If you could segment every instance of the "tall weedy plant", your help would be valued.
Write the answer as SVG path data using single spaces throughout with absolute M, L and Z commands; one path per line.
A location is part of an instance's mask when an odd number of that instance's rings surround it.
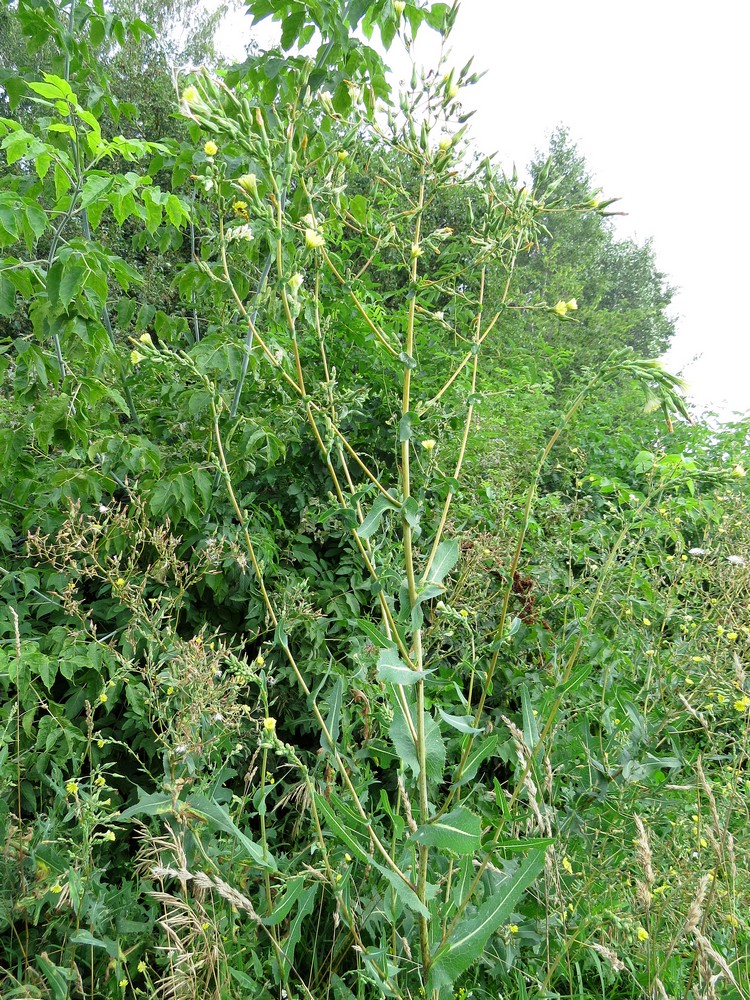
M 531 485 L 514 555 L 504 572 L 502 614 L 490 632 L 473 632 L 466 611 L 450 606 L 451 576 L 461 560 L 450 517 L 481 397 L 483 347 L 501 332 L 517 256 L 534 247 L 544 212 L 558 208 L 554 183 L 545 171 L 533 191 L 499 175 L 488 161 L 472 167 L 463 162 L 466 121 L 460 98 L 475 78 L 467 67 L 421 74 L 416 70 L 396 109 L 370 112 L 361 87 L 351 83 L 334 95 L 316 88 L 316 64 L 299 58 L 285 63 L 284 99 L 265 102 L 242 80 L 233 87 L 205 72 L 181 85 L 182 113 L 199 127 L 206 162 L 194 180 L 215 212 L 215 227 L 205 235 L 197 264 L 246 330 L 244 359 L 234 384 L 218 383 L 205 363 L 210 349 L 185 354 L 156 346 L 148 333 L 134 345 L 133 364 L 155 373 L 178 372 L 205 401 L 212 458 L 235 515 L 265 610 L 255 679 L 266 690 L 269 672 L 292 676 L 304 696 L 322 759 L 315 769 L 279 733 L 288 724 L 269 715 L 263 723 L 263 771 L 270 753 L 299 774 L 312 840 L 289 866 L 271 854 L 265 807 L 260 811 L 264 857 L 268 862 L 260 921 L 275 928 L 306 883 L 305 906 L 320 892 L 348 937 L 332 937 L 327 971 L 341 996 L 352 996 L 338 972 L 358 966 L 376 996 L 448 995 L 546 866 L 554 868 L 554 834 L 543 798 L 545 742 L 571 678 L 580 643 L 565 669 L 560 694 L 541 732 L 526 701 L 524 731 L 507 722 L 523 774 L 509 798 L 491 776 L 501 742 L 486 713 L 498 662 L 508 652 L 507 610 L 535 490 Z M 316 532 L 342 547 L 346 539 L 361 563 L 370 604 L 336 625 L 316 672 L 299 652 L 254 537 L 257 511 L 237 486 L 237 428 L 271 402 L 312 447 L 328 480 L 329 507 L 318 511 Z M 655 385 L 667 406 L 680 408 L 675 382 L 656 368 L 618 353 L 582 390 L 541 456 L 540 467 L 591 389 L 626 372 Z M 292 963 L 297 937 L 275 937 L 279 975 L 284 985 L 317 997 L 323 971 L 304 982 Z M 440 649 L 457 628 L 466 628 L 470 648 L 458 669 L 446 666 Z M 499 311 L 487 316 L 483 302 L 488 276 L 504 285 Z M 430 16 L 446 41 L 458 9 L 436 4 Z M 435 215 L 447 193 L 464 216 L 460 231 Z M 393 4 L 388 17 L 408 42 L 412 27 L 403 4 Z M 568 321 L 578 305 L 573 301 L 539 305 Z M 521 841 L 511 834 L 521 818 L 531 834 Z M 603 211 L 609 203 L 588 203 L 570 211 Z

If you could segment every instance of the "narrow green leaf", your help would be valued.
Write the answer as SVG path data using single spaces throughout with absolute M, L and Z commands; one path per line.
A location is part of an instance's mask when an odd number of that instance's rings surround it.
M 523 684 L 520 689 L 522 705 L 522 711 L 524 742 L 530 751 L 534 750 L 539 740 L 539 733 L 536 718 L 527 686 Z

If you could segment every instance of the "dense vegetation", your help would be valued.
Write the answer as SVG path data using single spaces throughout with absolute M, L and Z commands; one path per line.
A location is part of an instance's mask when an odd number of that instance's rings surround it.
M 281 20 L 282 47 L 221 69 L 193 69 L 170 81 L 169 59 L 214 65 L 213 23 L 196 4 L 152 3 L 153 31 L 130 2 L 5 0 L 0 6 L 0 411 L 0 990 L 4 998 L 359 998 L 741 998 L 750 995 L 750 777 L 748 773 L 750 530 L 744 460 L 750 440 L 748 419 L 718 429 L 687 414 L 679 382 L 655 361 L 671 339 L 670 288 L 649 247 L 620 239 L 576 149 L 561 131 L 524 181 L 475 156 L 466 139 L 473 67 L 415 70 L 408 92 L 393 95 L 374 35 L 386 50 L 424 30 L 448 36 L 457 11 L 448 4 L 389 0 L 246 0 L 252 14 Z M 192 27 L 178 39 L 168 28 L 188 10 Z M 320 47 L 312 58 L 295 53 L 313 38 Z

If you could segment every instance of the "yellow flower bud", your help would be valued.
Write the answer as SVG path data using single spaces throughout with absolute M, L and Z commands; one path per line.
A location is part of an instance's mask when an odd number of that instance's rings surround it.
M 315 249 L 322 248 L 325 242 L 323 236 L 314 229 L 309 228 L 305 230 L 305 244 L 308 249 Z
M 393 7 L 395 14 L 399 17 L 403 14 L 406 5 L 404 0 L 394 0 Z
M 237 181 L 238 186 L 247 194 L 251 196 L 255 195 L 257 192 L 257 178 L 255 173 L 248 173 L 239 177 Z

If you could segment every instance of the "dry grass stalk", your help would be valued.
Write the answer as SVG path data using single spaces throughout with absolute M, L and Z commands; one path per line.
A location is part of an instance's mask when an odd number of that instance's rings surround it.
M 544 803 L 540 802 L 537 787 L 531 775 L 531 755 L 525 743 L 522 731 L 510 720 L 506 716 L 501 717 L 510 732 L 520 765 L 524 770 L 523 784 L 528 796 L 529 806 L 536 822 L 536 826 L 541 834 L 547 836 L 552 836 L 551 824 L 548 818 L 543 815 L 542 808 Z
M 597 942 L 589 942 L 588 946 L 598 954 L 607 960 L 611 966 L 614 972 L 618 973 L 626 969 L 625 965 L 613 949 Z

